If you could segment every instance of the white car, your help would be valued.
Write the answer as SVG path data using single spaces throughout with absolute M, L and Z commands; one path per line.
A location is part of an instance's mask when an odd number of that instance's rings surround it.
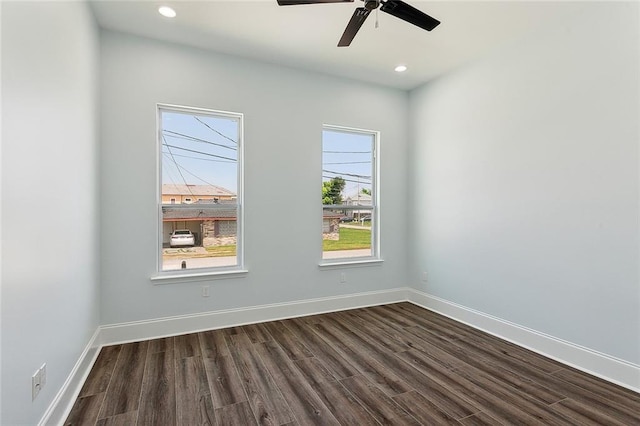
M 170 246 L 172 247 L 191 246 L 195 246 L 195 238 L 192 232 L 188 230 L 176 230 L 172 232 L 170 239 Z

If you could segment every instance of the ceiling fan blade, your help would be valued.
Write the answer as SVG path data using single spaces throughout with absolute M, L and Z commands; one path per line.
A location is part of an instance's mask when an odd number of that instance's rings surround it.
M 277 0 L 278 5 L 282 6 L 295 5 L 311 4 L 330 3 L 337 3 L 352 2 L 355 0 Z
M 426 14 L 412 6 L 400 0 L 388 0 L 381 5 L 380 10 L 428 31 L 430 31 L 440 24 L 440 21 Z
M 345 47 L 349 46 L 366 19 L 369 15 L 371 11 L 365 8 L 357 8 L 351 18 L 341 38 L 338 43 L 338 47 Z

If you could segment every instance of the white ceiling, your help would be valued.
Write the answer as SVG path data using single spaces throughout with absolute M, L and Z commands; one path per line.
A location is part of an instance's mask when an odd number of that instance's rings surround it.
M 503 46 L 513 43 L 520 38 L 551 25 L 562 25 L 563 18 L 580 10 L 580 2 L 522 1 L 438 1 L 404 0 L 410 4 L 443 22 L 430 33 L 385 13 L 379 12 L 379 28 L 375 29 L 376 13 L 371 14 L 349 47 L 337 48 L 337 43 L 355 8 L 363 6 L 362 2 L 292 6 L 278 6 L 276 0 L 219 0 L 197 1 L 171 0 L 92 0 L 91 4 L 99 25 L 104 28 L 179 43 L 283 65 L 367 81 L 402 89 L 412 89 L 435 77 Z M 156 12 L 160 5 L 169 5 L 177 11 L 177 18 L 164 18 Z M 400 75 L 392 70 L 401 62 L 410 68 Z

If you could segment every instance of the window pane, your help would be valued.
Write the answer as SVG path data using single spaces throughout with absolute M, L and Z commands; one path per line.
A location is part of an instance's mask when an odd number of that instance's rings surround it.
M 375 134 L 370 132 L 351 131 L 326 128 L 323 133 L 322 200 L 323 206 L 323 259 L 334 259 L 375 256 L 374 245 L 375 226 L 374 228 L 375 210 L 374 194 L 375 176 L 374 158 Z
M 237 248 L 239 231 L 238 216 L 239 208 L 238 201 L 240 117 L 179 110 L 161 109 L 161 194 L 162 242 L 161 271 L 172 270 L 238 266 Z

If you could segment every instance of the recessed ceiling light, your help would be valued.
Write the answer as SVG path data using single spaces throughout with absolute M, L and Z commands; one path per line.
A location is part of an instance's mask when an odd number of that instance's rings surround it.
M 159 13 L 164 16 L 170 18 L 172 18 L 176 16 L 176 14 L 175 10 L 170 7 L 166 6 L 161 6 L 158 10 Z
M 399 65 L 395 67 L 395 71 L 399 73 L 404 72 L 407 70 L 407 66 L 405 65 Z

